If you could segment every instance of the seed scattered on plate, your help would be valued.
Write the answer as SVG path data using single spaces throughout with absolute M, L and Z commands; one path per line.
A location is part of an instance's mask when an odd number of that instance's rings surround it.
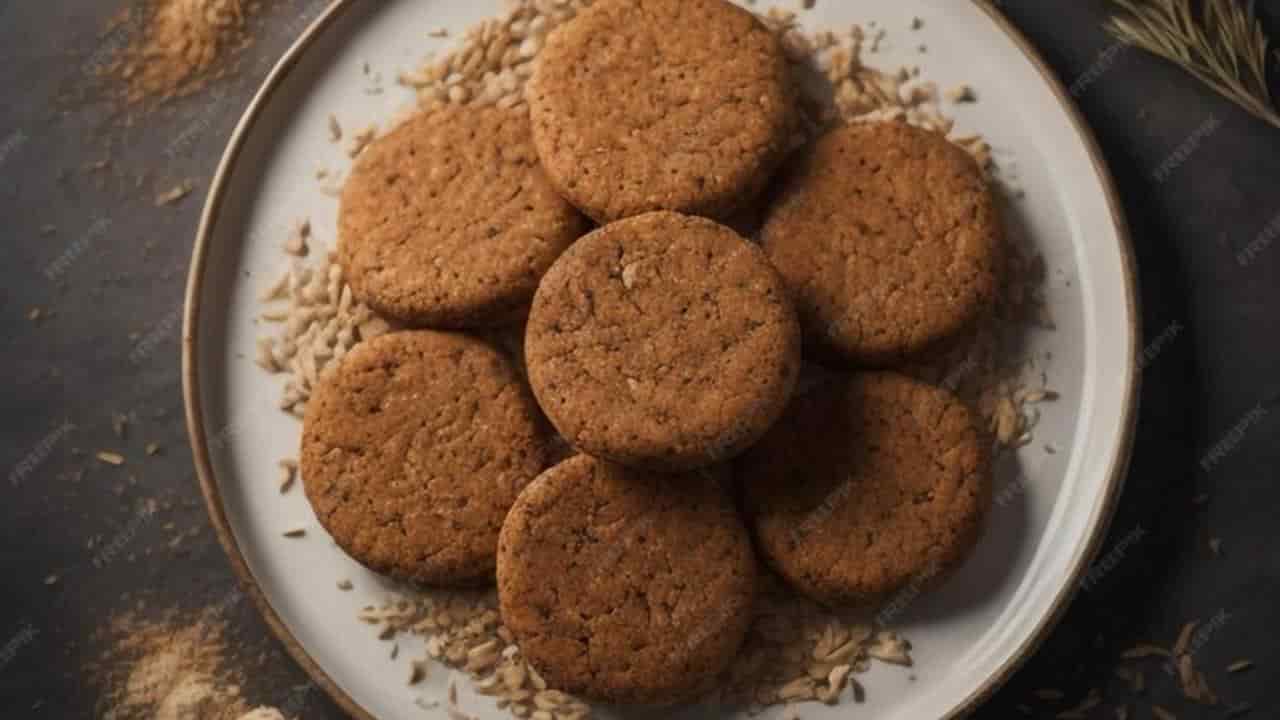
M 336 116 L 331 113 L 328 118 L 328 128 L 330 141 L 335 143 L 341 141 L 343 137 L 343 130 Z
M 410 664 L 410 673 L 407 684 L 411 686 L 418 684 L 427 677 L 428 667 L 426 661 L 416 660 Z
M 60 578 L 57 574 L 51 574 L 46 576 L 43 582 L 46 586 L 50 586 L 54 585 L 58 583 Z
M 946 98 L 955 104 L 976 102 L 977 96 L 972 87 L 966 84 L 962 84 L 947 91 Z
M 376 137 L 378 129 L 374 126 L 370 125 L 353 136 L 347 151 L 348 156 L 352 158 L 357 157 Z
M 154 442 L 152 442 L 147 444 L 144 451 L 147 456 L 153 456 L 158 455 L 161 449 L 160 445 Z
M 1253 661 L 1246 659 L 1242 659 L 1234 662 L 1227 666 L 1227 672 L 1233 674 L 1243 672 L 1253 668 Z
M 1173 713 L 1158 705 L 1152 705 L 1152 714 L 1159 720 L 1177 720 L 1176 716 Z
M 279 490 L 282 494 L 288 492 L 294 484 L 297 476 L 298 466 L 298 461 L 291 459 L 283 459 L 278 462 L 279 474 Z
M 287 538 L 300 538 L 306 536 L 306 528 L 299 527 L 288 530 L 283 533 L 283 536 Z
M 354 586 L 352 581 L 348 579 L 344 579 L 337 582 L 338 589 L 344 591 L 348 591 L 352 590 Z

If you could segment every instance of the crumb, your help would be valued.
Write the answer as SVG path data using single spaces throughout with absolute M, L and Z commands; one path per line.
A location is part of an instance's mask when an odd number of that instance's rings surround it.
M 195 185 L 193 181 L 188 179 L 183 181 L 169 190 L 157 195 L 155 199 L 155 206 L 160 207 L 169 206 L 180 201 L 188 195 L 194 190 Z

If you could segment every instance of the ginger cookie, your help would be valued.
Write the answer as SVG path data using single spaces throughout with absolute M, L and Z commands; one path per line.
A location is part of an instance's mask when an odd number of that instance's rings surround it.
M 759 193 L 790 147 L 794 126 L 794 91 L 787 61 L 779 39 L 749 12 L 723 0 L 601 0 L 552 34 L 537 57 L 527 91 L 537 150 L 550 177 L 562 194 L 594 219 L 606 222 L 660 209 L 726 219 Z
M 994 197 L 974 159 L 941 135 L 897 123 L 846 126 L 828 133 L 801 155 L 783 177 L 778 196 L 761 233 L 763 247 L 788 284 L 807 337 L 817 348 L 857 364 L 876 367 L 896 364 L 946 343 L 972 326 L 994 304 L 1002 249 L 1002 227 Z
M 413 331 L 385 335 L 357 345 L 332 372 L 327 372 L 311 397 L 304 418 L 301 459 L 302 481 L 317 518 L 344 551 L 372 570 L 409 581 L 442 587 L 492 582 L 498 534 L 504 517 L 520 491 L 548 466 L 550 435 L 529 392 L 506 357 L 488 344 L 469 336 L 431 331 Z
M 991 471 L 988 446 L 976 415 L 951 393 L 895 373 L 879 372 L 834 379 L 798 397 L 775 428 L 737 463 L 744 490 L 744 504 L 760 551 L 783 578 L 810 598 L 836 607 L 879 602 L 905 587 L 931 585 L 960 563 L 978 540 L 991 499 Z
M 542 275 L 564 249 L 587 229 L 587 220 L 556 193 L 540 166 L 532 144 L 527 112 L 463 105 L 417 116 L 370 144 L 358 158 L 342 193 L 339 221 L 339 256 L 355 297 L 381 313 L 412 325 L 442 328 L 486 327 L 505 323 L 526 308 Z
M 749 624 L 756 580 L 756 563 L 748 535 L 727 492 L 722 471 L 705 470 L 678 476 L 626 468 L 581 454 L 545 472 L 521 494 L 502 527 L 498 555 L 498 589 L 503 622 L 515 635 L 522 654 L 554 688 L 608 702 L 664 704 L 688 700 L 707 690 L 742 645 Z
M 794 387 L 800 365 L 800 328 L 781 280 L 760 249 L 714 221 L 667 212 L 655 212 L 610 224 L 581 239 L 556 262 L 539 286 L 529 317 L 525 348 L 530 382 L 542 408 L 564 438 L 581 451 L 624 464 L 661 470 L 682 470 L 711 464 L 739 454 L 759 438 L 782 413 Z

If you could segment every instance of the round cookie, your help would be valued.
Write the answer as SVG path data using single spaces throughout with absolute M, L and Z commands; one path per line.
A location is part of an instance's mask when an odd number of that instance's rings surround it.
M 835 379 L 798 397 L 767 437 L 739 460 L 738 474 L 744 489 L 744 503 L 759 549 L 779 574 L 805 595 L 834 607 L 878 602 L 909 585 L 934 582 L 960 563 L 978 539 L 991 498 L 991 471 L 988 449 L 976 415 L 951 393 L 895 373 L 870 373 Z
M 592 699 L 623 703 L 667 704 L 691 699 L 706 690 L 740 648 L 750 622 L 757 567 L 749 539 L 726 488 L 724 473 L 707 471 L 674 476 L 629 469 L 581 454 L 548 470 L 521 494 L 502 527 L 498 555 L 498 586 L 502 621 L 515 635 L 523 655 L 553 687 Z
M 808 342 L 858 364 L 876 367 L 897 364 L 960 335 L 991 307 L 996 296 L 1002 248 L 1002 227 L 994 198 L 974 159 L 941 135 L 897 123 L 843 126 L 820 138 L 787 172 L 761 234 L 763 247 L 790 287 Z
M 467 336 L 429 331 L 413 331 L 381 336 L 357 345 L 316 387 L 305 412 L 300 467 L 306 494 L 320 522 L 345 552 L 374 571 L 423 584 L 446 586 L 472 585 L 492 581 L 498 534 L 503 520 L 516 495 L 548 465 L 550 434 L 532 398 L 508 360 L 485 342 Z
M 369 145 L 358 158 L 342 193 L 339 221 L 339 256 L 355 297 L 381 313 L 412 325 L 442 328 L 482 327 L 503 324 L 527 306 L 543 273 L 566 247 L 587 229 L 587 221 L 555 192 L 542 170 L 533 149 L 527 113 L 490 107 L 456 106 L 415 117 Z
M 667 212 L 654 212 L 614 223 L 585 236 L 566 252 L 547 273 L 535 297 L 529 318 L 525 347 L 530 382 L 542 408 L 564 438 L 581 451 L 625 464 L 661 470 L 683 470 L 712 464 L 738 454 L 760 437 L 785 409 L 800 367 L 800 330 L 784 286 L 760 249 L 714 221 Z
M 603 223 L 655 210 L 665 209 L 724 219 L 757 195 L 789 149 L 794 125 L 794 91 L 787 61 L 779 39 L 749 12 L 723 0 L 601 0 L 551 35 L 537 58 L 527 91 L 538 154 L 559 191 L 590 216 Z

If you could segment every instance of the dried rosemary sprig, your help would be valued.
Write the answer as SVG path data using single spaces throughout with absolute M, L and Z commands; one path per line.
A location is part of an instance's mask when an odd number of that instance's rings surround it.
M 1268 40 L 1259 22 L 1243 4 L 1233 0 L 1112 0 L 1124 11 L 1112 17 L 1105 27 L 1117 38 L 1177 64 L 1225 97 L 1274 127 L 1280 128 L 1280 112 L 1273 102 L 1267 81 Z

